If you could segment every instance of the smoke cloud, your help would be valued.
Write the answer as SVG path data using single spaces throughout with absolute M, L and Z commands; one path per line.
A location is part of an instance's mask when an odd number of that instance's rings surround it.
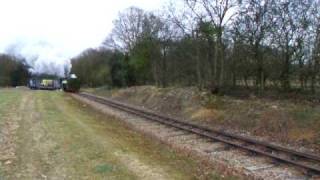
M 1 0 L 0 5 L 1 9 L 0 14 L 0 20 L 1 24 L 0 33 L 0 53 L 9 53 L 23 57 L 31 67 L 30 71 L 34 73 L 48 73 L 52 74 L 63 75 L 65 68 L 70 69 L 70 59 L 88 48 L 94 48 L 100 46 L 111 30 L 113 26 L 112 21 L 118 16 L 118 12 L 131 6 L 136 6 L 148 10 L 156 9 L 167 0 L 123 0 L 117 1 L 95 0 L 38 0 L 30 0 L 26 1 L 16 0 Z
M 71 68 L 70 58 L 64 54 L 64 50 L 52 45 L 48 42 L 42 40 L 30 41 L 26 41 L 20 40 L 10 45 L 6 48 L 5 53 L 14 55 L 25 59 L 27 63 L 30 67 L 30 72 L 34 74 L 44 73 L 56 75 L 60 76 L 64 76 L 65 71 L 69 72 Z

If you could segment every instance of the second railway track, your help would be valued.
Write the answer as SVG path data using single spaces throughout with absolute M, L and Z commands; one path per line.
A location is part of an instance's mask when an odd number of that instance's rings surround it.
M 116 101 L 101 97 L 86 93 L 79 93 L 80 96 L 91 100 L 114 108 L 143 118 L 148 120 L 157 122 L 163 124 L 167 126 L 176 128 L 190 133 L 195 134 L 213 141 L 218 141 L 228 145 L 234 147 L 244 150 L 257 155 L 261 155 L 272 159 L 282 163 L 292 165 L 300 168 L 308 173 L 320 175 L 320 157 L 309 153 L 304 153 L 280 146 L 246 137 L 233 134 L 218 130 L 210 129 L 209 128 L 194 124 L 170 117 L 153 112 L 149 111 Z

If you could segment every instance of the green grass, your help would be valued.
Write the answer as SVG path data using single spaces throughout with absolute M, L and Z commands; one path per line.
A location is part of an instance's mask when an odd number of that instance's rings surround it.
M 14 90 L 14 91 L 6 89 L 0 89 L 0 131 L 1 133 L 1 129 L 6 120 L 8 120 L 10 113 L 13 113 L 9 110 L 18 107 L 20 102 L 19 100 L 22 98 L 22 91 Z
M 293 119 L 299 126 L 303 128 L 310 127 L 316 125 L 318 125 L 320 120 L 320 109 L 319 107 L 303 106 L 296 106 L 298 107 L 294 107 L 291 111 Z
M 113 166 L 109 164 L 99 164 L 101 165 L 97 165 L 94 169 L 95 172 L 98 173 L 102 174 L 107 173 L 113 170 Z
M 0 95 L 0 107 L 12 107 L 8 109 L 0 109 L 0 115 L 7 113 L 11 116 L 18 116 L 22 118 L 20 121 L 20 127 L 17 132 L 17 158 L 11 170 L 2 172 L 9 179 L 37 179 L 40 175 L 54 179 L 141 179 L 142 175 L 149 177 L 148 171 L 144 172 L 144 167 L 155 174 L 159 174 L 165 177 L 165 179 L 200 179 L 219 179 L 222 177 L 210 167 L 203 169 L 199 167 L 204 167 L 198 161 L 177 153 L 170 148 L 151 139 L 145 137 L 139 133 L 131 130 L 121 121 L 113 117 L 107 116 L 96 111 L 75 100 L 68 95 L 61 92 L 11 90 Z M 22 97 L 28 98 L 27 105 L 16 109 L 21 102 Z
M 20 91 L 13 91 L 6 89 L 0 89 L 0 139 L 3 138 L 1 133 L 3 129 L 2 129 L 4 125 L 7 121 L 11 121 L 10 115 L 15 112 L 11 112 L 12 109 L 14 109 L 19 106 L 19 98 L 20 100 L 22 96 L 22 92 Z M 5 162 L 0 162 L 0 180 L 5 179 L 5 168 L 3 164 L 1 164 Z M 1 140 L 0 142 L 0 147 L 1 145 Z
M 22 95 L 22 91 L 18 91 L 16 90 L 12 91 L 7 89 L 0 89 L 0 116 L 0 122 L 3 117 L 3 114 L 8 113 L 8 109 L 10 109 L 10 107 L 18 105 L 19 101 L 20 98 L 21 100 Z

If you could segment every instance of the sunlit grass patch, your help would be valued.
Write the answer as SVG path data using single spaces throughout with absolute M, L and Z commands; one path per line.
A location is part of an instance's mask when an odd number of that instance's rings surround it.
M 102 174 L 110 172 L 113 170 L 113 166 L 110 164 L 100 164 L 96 166 L 95 165 L 94 172 L 97 173 Z
M 319 107 L 301 106 L 297 106 L 291 110 L 291 114 L 293 119 L 298 126 L 303 127 L 314 127 L 315 125 L 319 125 L 320 121 L 320 109 Z
M 207 96 L 204 100 L 204 105 L 206 108 L 219 109 L 223 109 L 227 108 L 228 103 L 227 102 L 224 97 L 218 96 L 211 95 Z

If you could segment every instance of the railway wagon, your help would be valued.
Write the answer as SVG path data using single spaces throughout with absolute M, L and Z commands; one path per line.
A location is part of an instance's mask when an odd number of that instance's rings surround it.
M 56 90 L 61 88 L 61 85 L 59 80 L 55 79 L 43 79 L 33 78 L 29 80 L 28 85 L 29 88 L 35 90 L 39 90 L 37 89 L 44 90 Z
M 31 78 L 33 79 L 29 79 L 28 86 L 29 88 L 35 90 L 35 89 L 39 89 L 40 85 L 40 80 L 35 78 Z

